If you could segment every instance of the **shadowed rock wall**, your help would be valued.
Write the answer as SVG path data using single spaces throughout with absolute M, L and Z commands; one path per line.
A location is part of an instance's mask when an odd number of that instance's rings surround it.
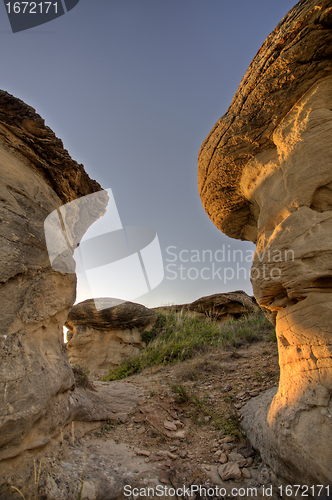
M 50 441 L 58 433 L 63 425 L 80 414 L 79 406 L 73 397 L 75 382 L 63 341 L 63 325 L 75 299 L 76 291 L 76 274 L 64 274 L 54 271 L 50 264 L 44 234 L 44 221 L 48 215 L 63 204 L 82 196 L 101 190 L 99 184 L 89 178 L 82 166 L 71 159 L 61 142 L 31 107 L 1 90 L 0 97 L 0 302 L 1 306 L 0 343 L 0 460 L 16 456 L 25 450 L 41 447 Z M 84 220 L 85 230 L 102 214 L 107 204 L 107 194 L 102 201 L 98 201 L 92 214 L 87 214 Z M 76 221 L 72 221 L 73 227 L 79 218 L 77 213 Z

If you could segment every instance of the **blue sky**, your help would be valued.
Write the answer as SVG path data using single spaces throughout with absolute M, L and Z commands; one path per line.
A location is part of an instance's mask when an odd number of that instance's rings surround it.
M 87 172 L 106 189 L 111 188 L 122 225 L 150 226 L 157 232 L 164 261 L 165 279 L 153 290 L 135 300 L 148 306 L 188 302 L 205 295 L 241 289 L 251 293 L 249 277 L 250 257 L 255 245 L 226 238 L 209 220 L 201 204 L 197 188 L 197 155 L 201 144 L 215 123 L 226 111 L 249 64 L 268 35 L 296 2 L 289 0 L 80 0 L 77 6 L 63 16 L 39 27 L 12 34 L 4 5 L 0 5 L 0 35 L 3 49 L 1 55 L 2 79 L 1 88 L 22 99 L 34 108 L 61 139 L 73 158 L 84 165 Z M 237 254 L 227 254 L 228 250 L 239 250 Z M 223 250 L 227 261 L 221 261 Z M 237 274 L 237 265 L 244 269 Z

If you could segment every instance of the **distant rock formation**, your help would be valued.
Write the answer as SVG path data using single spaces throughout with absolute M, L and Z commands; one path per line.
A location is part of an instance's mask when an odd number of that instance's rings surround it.
M 182 310 L 194 312 L 197 317 L 202 319 L 209 318 L 217 321 L 224 322 L 250 314 L 260 309 L 255 300 L 248 295 L 243 291 L 234 291 L 236 292 L 231 292 L 216 294 L 200 298 L 191 303 L 161 307 L 156 308 L 160 310 L 180 312 Z
M 103 310 L 96 310 L 95 301 L 90 299 L 75 305 L 69 313 L 65 326 L 70 330 L 69 341 L 67 345 L 69 360 L 72 365 L 80 365 L 90 370 L 90 375 L 97 377 L 105 376 L 111 368 L 118 366 L 124 358 L 137 355 L 144 345 L 141 338 L 142 333 L 151 329 L 158 317 L 156 313 L 140 304 L 105 298 L 95 300 L 103 301 Z
M 89 178 L 82 166 L 71 159 L 61 142 L 33 109 L 4 91 L 0 91 L 0 191 L 1 195 L 0 258 L 0 296 L 1 310 L 0 333 L 0 468 L 12 466 L 16 472 L 16 462 L 8 459 L 22 455 L 25 450 L 41 449 L 55 438 L 68 423 L 75 421 L 87 421 L 108 419 L 111 410 L 104 396 L 75 387 L 75 381 L 63 340 L 63 325 L 75 300 L 76 288 L 76 277 L 74 273 L 68 274 L 55 271 L 51 266 L 46 246 L 44 230 L 44 221 L 49 214 L 66 203 L 88 194 L 101 191 L 99 184 Z M 94 197 L 82 220 L 81 214 L 71 212 L 70 228 L 74 229 L 79 226 L 78 232 L 83 235 L 90 225 L 104 213 L 109 198 L 105 192 L 101 192 L 101 196 Z M 0 486 L 10 477 L 14 477 L 7 469 L 6 476 L 0 475 Z
M 251 63 L 227 112 L 217 123 L 201 147 L 198 168 L 199 191 L 205 209 L 216 226 L 228 236 L 252 241 L 257 244 L 251 277 L 256 300 L 276 319 L 281 376 L 278 392 L 253 401 L 244 409 L 244 427 L 254 445 L 260 449 L 263 457 L 277 472 L 293 484 L 328 484 L 332 482 L 332 211 L 332 9 L 330 0 L 302 0 L 290 11 L 269 36 Z

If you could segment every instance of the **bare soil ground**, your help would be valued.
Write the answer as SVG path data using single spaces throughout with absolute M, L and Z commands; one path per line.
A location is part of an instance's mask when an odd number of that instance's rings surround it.
M 258 342 L 243 345 L 238 348 L 212 349 L 189 360 L 169 366 L 145 370 L 120 382 L 92 382 L 98 391 L 114 389 L 119 402 L 119 394 L 126 398 L 126 391 L 130 392 L 132 403 L 125 411 L 120 402 L 115 403 L 114 417 L 83 436 L 78 423 L 63 435 L 54 452 L 50 452 L 42 462 L 35 456 L 35 472 L 24 481 L 35 485 L 27 489 L 19 487 L 21 493 L 13 491 L 13 498 L 60 500 L 107 500 L 131 498 L 191 498 L 197 500 L 201 498 L 270 498 L 277 499 L 278 479 L 262 461 L 258 452 L 253 449 L 241 430 L 239 409 L 249 400 L 267 389 L 278 385 L 279 368 L 276 342 Z M 218 471 L 226 464 L 238 460 L 235 477 L 222 479 Z M 182 495 L 180 490 L 184 485 L 188 488 L 193 487 L 189 495 Z M 146 491 L 148 487 L 156 489 L 154 494 Z M 165 489 L 157 494 L 157 485 Z M 272 485 L 272 494 L 267 490 Z M 208 490 L 217 486 L 219 490 Z

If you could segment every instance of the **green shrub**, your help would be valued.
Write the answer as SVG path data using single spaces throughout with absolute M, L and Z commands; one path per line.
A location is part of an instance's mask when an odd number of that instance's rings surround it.
M 158 314 L 158 317 L 156 322 L 153 326 L 151 330 L 143 332 L 142 336 L 141 336 L 143 343 L 144 341 L 147 345 L 148 344 L 158 335 L 159 335 L 163 328 L 165 327 L 166 323 L 166 316 L 163 314 Z

